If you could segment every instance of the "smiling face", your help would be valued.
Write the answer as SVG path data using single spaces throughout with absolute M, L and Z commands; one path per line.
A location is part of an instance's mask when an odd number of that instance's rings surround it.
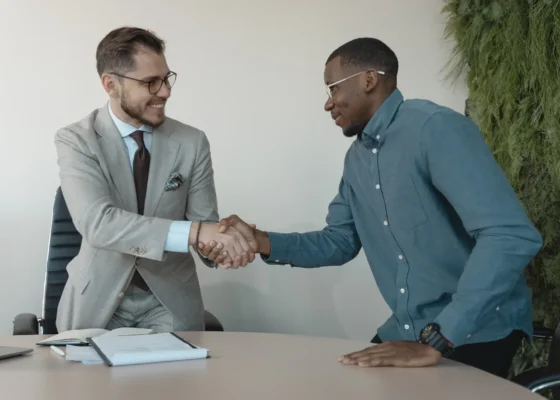
M 343 134 L 348 137 L 352 137 L 362 133 L 375 111 L 377 100 L 379 90 L 376 90 L 378 86 L 378 75 L 373 69 L 361 68 L 354 65 L 343 65 L 341 62 L 341 57 L 336 57 L 326 64 L 324 75 L 324 79 L 330 94 L 324 107 L 325 111 L 329 112 L 337 125 L 342 128 Z
M 161 125 L 165 120 L 165 105 L 171 94 L 171 90 L 164 82 L 156 93 L 150 93 L 150 85 L 143 82 L 149 82 L 155 79 L 164 79 L 170 72 L 164 55 L 145 48 L 140 48 L 133 57 L 135 68 L 119 77 L 110 73 L 103 74 L 102 79 L 103 85 L 111 97 L 111 108 L 118 118 L 132 126 L 139 127 L 144 124 L 156 127 Z

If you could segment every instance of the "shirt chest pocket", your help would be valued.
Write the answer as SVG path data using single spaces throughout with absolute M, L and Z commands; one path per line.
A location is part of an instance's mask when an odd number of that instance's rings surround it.
M 383 194 L 385 201 L 389 224 L 395 229 L 410 230 L 428 221 L 428 217 L 425 210 L 412 177 L 410 175 L 402 176 L 397 176 L 399 175 L 388 178 L 384 186 Z

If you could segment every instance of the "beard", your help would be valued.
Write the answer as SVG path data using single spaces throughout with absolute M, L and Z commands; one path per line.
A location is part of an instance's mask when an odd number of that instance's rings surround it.
M 121 100 L 120 105 L 122 110 L 130 117 L 142 124 L 151 126 L 155 128 L 163 124 L 165 120 L 165 113 L 162 118 L 150 119 L 146 116 L 146 109 L 148 106 L 143 106 L 139 103 L 133 104 L 135 103 L 131 102 L 126 91 L 121 92 Z
M 349 138 L 352 137 L 362 134 L 368 122 L 364 122 L 366 123 L 355 123 L 343 129 L 343 132 L 344 136 Z

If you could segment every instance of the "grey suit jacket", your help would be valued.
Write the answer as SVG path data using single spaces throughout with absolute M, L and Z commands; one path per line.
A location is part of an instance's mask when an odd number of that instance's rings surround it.
M 108 108 L 104 107 L 93 112 L 83 120 L 59 130 L 55 137 L 62 190 L 75 226 L 83 237 L 80 253 L 67 266 L 69 277 L 58 306 L 57 329 L 63 331 L 71 329 L 104 328 L 117 308 L 136 267 L 160 302 L 179 320 L 191 330 L 203 330 L 204 309 L 193 254 L 165 252 L 164 246 L 172 220 L 219 221 L 209 142 L 202 131 L 169 118 L 153 132 L 150 169 L 144 215 L 138 215 L 133 174 L 123 140 L 109 115 Z M 178 189 L 169 191 L 163 190 L 171 172 L 179 172 L 185 181 Z

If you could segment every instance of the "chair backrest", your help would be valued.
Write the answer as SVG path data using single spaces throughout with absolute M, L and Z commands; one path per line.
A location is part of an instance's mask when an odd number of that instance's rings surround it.
M 79 252 L 82 240 L 82 237 L 75 227 L 73 223 L 60 187 L 56 191 L 53 209 L 50 238 L 49 242 L 45 282 L 43 306 L 43 334 L 54 334 L 58 333 L 56 327 L 56 318 L 57 308 L 65 285 L 68 278 L 66 268 L 68 264 Z
M 65 201 L 60 186 L 56 192 L 53 208 L 51 230 L 48 251 L 44 292 L 42 331 L 43 334 L 57 334 L 56 321 L 57 308 L 65 285 L 68 279 L 67 268 L 68 263 L 78 254 L 81 246 L 82 238 L 81 234 L 76 230 Z M 213 314 L 204 310 L 205 330 L 210 331 L 223 331 L 223 327 L 218 319 Z

